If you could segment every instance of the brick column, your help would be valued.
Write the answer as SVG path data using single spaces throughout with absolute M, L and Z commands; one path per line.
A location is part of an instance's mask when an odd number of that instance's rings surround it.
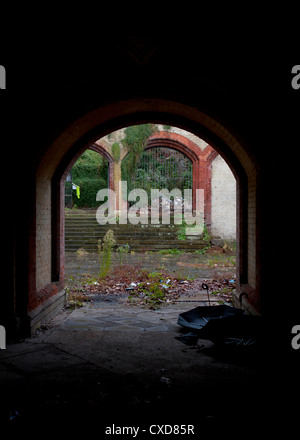
M 113 180 L 113 184 L 116 197 L 116 208 L 117 212 L 120 208 L 121 210 L 122 197 L 121 186 L 120 188 L 119 182 L 122 180 L 121 175 L 121 161 L 115 162 L 117 161 L 114 161 Z

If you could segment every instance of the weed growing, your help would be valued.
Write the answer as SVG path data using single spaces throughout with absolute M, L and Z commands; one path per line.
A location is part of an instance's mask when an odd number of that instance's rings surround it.
M 185 252 L 183 251 L 182 251 L 176 248 L 172 248 L 170 249 L 163 249 L 159 251 L 158 250 L 158 254 L 168 254 L 172 255 L 177 254 L 182 254 Z
M 168 294 L 168 290 L 172 281 L 168 274 L 165 272 L 160 271 L 158 272 L 152 272 L 144 271 L 144 280 L 138 283 L 135 288 L 133 293 L 129 297 L 129 301 L 132 303 L 138 303 L 146 306 L 151 309 L 156 309 L 160 307 L 167 299 Z
M 123 262 L 123 258 L 124 254 L 128 253 L 129 252 L 129 248 L 130 248 L 128 244 L 124 245 L 126 246 L 120 246 L 117 248 L 117 252 L 119 257 L 119 263 L 122 267 Z
M 111 263 L 111 258 L 113 249 L 116 244 L 116 240 L 115 240 L 113 231 L 112 230 L 108 230 L 105 235 L 103 241 L 101 239 L 98 241 L 98 245 L 100 264 L 100 269 L 99 278 L 102 279 L 107 275 L 110 269 Z
M 203 253 L 197 252 L 199 256 L 189 254 L 189 258 L 192 258 L 191 263 L 187 262 L 183 257 L 172 254 L 182 253 L 176 249 L 164 250 L 157 253 L 170 257 L 167 259 L 163 256 L 153 264 L 154 259 L 144 254 L 138 255 L 131 259 L 132 252 L 125 258 L 125 253 L 129 251 L 129 247 L 125 246 L 116 248 L 113 234 L 109 233 L 101 243 L 99 247 L 100 275 L 98 263 L 96 258 L 95 272 L 91 274 L 82 274 L 82 266 L 84 262 L 80 257 L 80 265 L 78 273 L 74 273 L 66 279 L 66 290 L 68 294 L 68 302 L 71 309 L 83 306 L 85 302 L 93 302 L 106 296 L 115 297 L 121 297 L 128 300 L 130 305 L 156 309 L 179 298 L 183 294 L 188 293 L 192 295 L 201 291 L 202 280 L 195 273 L 195 277 L 176 269 L 176 267 L 195 267 L 213 269 L 216 277 L 206 281 L 209 286 L 209 291 L 214 297 L 214 301 L 230 302 L 235 285 L 235 256 L 223 248 L 207 248 Z M 224 274 L 224 268 L 228 268 L 228 273 Z M 174 260 L 174 264 L 169 264 L 169 260 Z M 224 275 L 218 274 L 219 268 Z M 151 264 L 148 264 L 148 259 L 151 259 Z M 166 260 L 167 268 L 163 265 Z

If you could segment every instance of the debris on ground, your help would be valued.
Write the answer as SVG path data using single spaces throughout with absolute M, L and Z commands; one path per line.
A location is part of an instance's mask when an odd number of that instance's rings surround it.
M 69 280 L 67 289 L 68 293 L 68 308 L 82 307 L 84 302 L 93 302 L 99 296 L 112 295 L 116 297 L 127 297 L 130 304 L 155 309 L 160 307 L 164 304 L 171 303 L 177 300 L 182 296 L 189 296 L 192 301 L 194 296 L 203 291 L 203 282 L 208 286 L 208 293 L 210 298 L 213 302 L 230 304 L 232 297 L 232 293 L 236 286 L 235 276 L 231 273 L 227 274 L 217 275 L 212 279 L 189 278 L 175 273 L 171 273 L 162 267 L 157 268 L 151 272 L 138 265 L 123 264 L 116 268 L 103 279 L 87 274 L 82 275 L 78 280 Z
M 235 276 L 226 276 L 222 275 L 224 276 L 213 278 L 215 279 L 209 280 L 205 280 L 204 278 L 203 282 L 207 284 L 209 292 L 210 295 L 214 295 L 218 297 L 222 300 L 227 303 L 231 303 L 232 301 L 232 295 L 233 291 L 236 287 L 236 280 Z

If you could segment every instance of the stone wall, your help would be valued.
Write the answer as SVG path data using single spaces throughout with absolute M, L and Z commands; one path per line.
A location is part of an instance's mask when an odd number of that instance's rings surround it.
M 219 237 L 225 240 L 236 240 L 236 181 L 230 169 L 222 157 L 219 154 L 212 162 L 211 189 L 211 232 L 212 236 Z

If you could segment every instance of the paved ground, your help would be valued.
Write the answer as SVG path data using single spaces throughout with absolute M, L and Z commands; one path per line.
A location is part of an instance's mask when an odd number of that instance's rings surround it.
M 175 338 L 181 333 L 177 321 L 178 313 L 191 308 L 191 304 L 183 302 L 172 304 L 155 311 L 142 309 L 126 305 L 122 299 L 118 301 L 100 301 L 72 311 L 64 311 L 54 319 L 48 329 L 21 343 L 8 346 L 0 355 L 2 399 L 2 423 L 7 422 L 10 428 L 27 427 L 39 421 L 53 427 L 65 427 L 67 431 L 96 426 L 101 434 L 109 424 L 124 426 L 132 424 L 178 423 L 195 425 L 198 433 L 205 428 L 220 429 L 225 424 L 237 423 L 243 419 L 251 402 L 255 399 L 260 411 L 278 396 L 279 389 L 275 372 L 265 368 L 265 361 L 262 357 L 234 355 L 218 351 L 210 341 L 198 339 L 198 345 L 190 347 Z M 262 414 L 257 412 L 257 422 L 261 422 Z
M 235 266 L 231 263 L 235 261 L 235 255 L 232 253 L 227 254 L 217 253 L 209 253 L 202 255 L 194 253 L 175 254 L 143 253 L 130 253 L 122 255 L 122 263 L 127 264 L 136 264 L 140 265 L 141 269 L 155 270 L 161 266 L 172 273 L 175 272 L 180 275 L 201 278 L 212 278 L 218 273 L 222 273 L 230 271 L 235 273 Z M 74 253 L 68 252 L 65 256 L 66 278 L 71 275 L 74 277 L 87 273 L 94 275 L 99 274 L 100 266 L 99 261 L 99 257 L 97 253 Z M 118 253 L 112 253 L 112 265 L 119 265 L 120 262 Z
M 282 378 L 282 363 L 278 361 L 278 354 L 269 356 L 267 350 L 253 352 L 227 351 L 216 346 L 208 340 L 199 340 L 196 346 L 187 346 L 175 338 L 181 334 L 177 322 L 178 314 L 197 305 L 189 302 L 189 297 L 181 297 L 179 302 L 165 306 L 158 310 L 150 310 L 128 305 L 121 296 L 113 298 L 109 295 L 72 311 L 64 309 L 46 328 L 22 342 L 10 345 L 0 352 L 1 424 L 13 431 L 30 432 L 34 435 L 44 436 L 48 434 L 79 434 L 80 430 L 99 439 L 110 437 L 104 433 L 107 426 L 140 426 L 139 439 L 152 438 L 148 430 L 152 424 L 172 424 L 195 425 L 194 435 L 186 436 L 175 435 L 174 438 L 205 439 L 204 431 L 208 430 L 211 439 L 216 434 L 228 430 L 240 437 L 242 430 L 254 432 L 261 431 L 263 425 L 270 434 L 270 427 L 285 420 L 281 409 L 288 405 L 289 385 Z M 199 292 L 197 299 L 205 301 L 207 295 Z M 127 434 L 119 438 L 133 437 Z

